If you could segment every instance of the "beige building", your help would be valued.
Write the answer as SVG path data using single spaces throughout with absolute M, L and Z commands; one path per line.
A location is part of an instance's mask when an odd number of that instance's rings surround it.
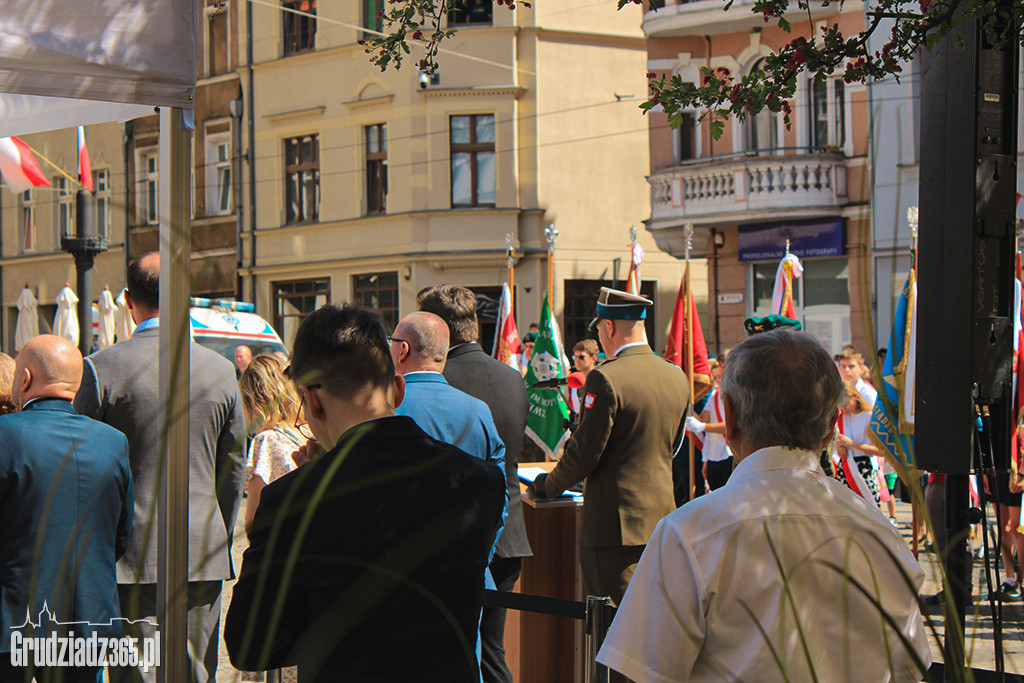
M 464 284 L 483 296 L 484 343 L 492 335 L 493 305 L 506 278 L 505 235 L 511 233 L 516 251 L 516 315 L 521 333 L 538 318 L 547 276 L 545 227 L 556 226 L 554 306 L 568 345 L 582 337 L 593 311 L 597 287 L 625 281 L 629 260 L 629 226 L 639 226 L 649 212 L 647 122 L 637 107 L 645 96 L 646 47 L 640 27 L 641 8 L 576 0 L 516 9 L 481 1 L 446 19 L 460 32 L 444 45 L 437 77 L 420 77 L 414 52 L 400 71 L 379 72 L 364 53 L 359 26 L 375 26 L 377 3 L 297 1 L 277 8 L 252 3 L 253 88 L 242 78 L 246 101 L 254 104 L 256 214 L 244 233 L 244 294 L 289 342 L 301 317 L 325 301 L 358 303 L 379 308 L 389 326 L 414 309 L 421 288 L 448 282 Z M 659 252 L 650 236 L 640 229 L 640 242 L 648 252 L 642 270 L 645 290 L 657 298 L 650 331 L 656 348 L 662 349 L 682 268 L 678 260 Z M 287 13 L 289 6 L 316 17 Z
M 796 309 L 805 327 L 835 353 L 848 341 L 863 351 L 872 349 L 872 285 L 874 278 L 871 254 L 868 95 L 866 86 L 845 83 L 840 75 L 816 84 L 801 73 L 794 101 L 791 129 L 785 127 L 781 116 L 765 111 L 741 123 L 732 119 L 720 140 L 711 139 L 706 125 L 698 125 L 699 111 L 684 112 L 682 127 L 669 129 L 665 113 L 650 114 L 650 173 L 651 211 L 645 225 L 662 250 L 677 256 L 682 254 L 684 225 L 693 224 L 696 234 L 694 245 L 708 260 L 710 301 L 701 318 L 710 349 L 731 347 L 746 337 L 741 324 L 746 317 L 769 312 L 776 269 L 788 238 L 806 270 L 796 286 Z M 656 11 L 645 5 L 643 28 L 648 39 L 648 72 L 681 76 L 684 82 L 699 82 L 701 67 L 726 68 L 738 80 L 768 54 L 827 23 L 838 23 L 846 36 L 862 29 L 865 9 L 860 1 L 813 8 L 812 19 L 791 17 L 794 32 L 787 34 L 750 11 L 750 0 L 738 1 L 726 12 L 718 0 L 664 0 Z

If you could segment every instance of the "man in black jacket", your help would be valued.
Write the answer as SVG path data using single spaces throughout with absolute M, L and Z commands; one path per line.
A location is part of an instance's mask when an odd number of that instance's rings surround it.
M 420 309 L 440 316 L 448 324 L 450 335 L 450 348 L 443 374 L 448 383 L 466 393 L 485 402 L 490 409 L 499 435 L 505 445 L 505 469 L 509 500 L 509 513 L 490 568 L 498 591 L 511 591 L 521 572 L 522 558 L 532 556 L 524 525 L 521 494 L 518 477 L 518 460 L 525 432 L 528 410 L 528 401 L 524 383 L 518 372 L 489 356 L 478 343 L 479 327 L 476 311 L 476 297 L 469 289 L 455 285 L 442 285 L 421 291 L 418 296 Z M 504 608 L 484 607 L 481 623 L 481 669 L 485 683 L 512 683 L 512 677 L 505 661 L 504 636 L 506 612 Z
M 483 595 L 484 571 L 505 502 L 505 481 L 498 467 L 429 437 L 411 418 L 393 414 L 404 395 L 404 378 L 396 376 L 384 328 L 372 311 L 328 304 L 304 319 L 296 334 L 289 374 L 302 396 L 305 418 L 324 453 L 263 489 L 225 625 L 224 638 L 232 663 L 241 670 L 258 670 L 298 665 L 300 680 L 315 683 L 330 681 L 425 681 L 473 683 L 480 678 L 474 645 Z

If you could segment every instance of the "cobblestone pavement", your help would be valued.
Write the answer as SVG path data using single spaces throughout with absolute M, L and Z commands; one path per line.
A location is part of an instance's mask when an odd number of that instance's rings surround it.
M 974 561 L 974 606 L 967 616 L 966 635 L 967 663 L 974 668 L 995 670 L 995 659 L 991 609 L 987 600 L 988 589 L 983 578 L 984 562 Z M 1006 672 L 1024 673 L 1024 603 L 1018 601 L 1003 604 L 1003 650 Z M 938 555 L 922 547 L 918 558 L 927 575 L 922 593 L 926 595 L 935 593 L 941 588 L 938 579 Z M 937 661 L 942 661 L 942 641 L 944 630 L 944 621 L 941 607 L 929 608 L 925 616 L 929 625 L 935 628 L 937 635 L 930 637 L 933 657 Z M 218 683 L 235 683 L 241 681 L 241 674 L 232 667 L 221 640 L 220 662 L 217 679 Z M 900 529 L 909 544 L 912 538 L 911 523 L 911 509 L 908 504 L 897 503 L 897 517 Z M 236 572 L 240 566 L 243 551 L 247 545 L 240 513 L 236 530 L 233 554 Z M 226 615 L 234 582 L 225 582 L 222 611 Z M 997 556 L 992 558 L 998 565 L 1001 581 L 1002 565 Z

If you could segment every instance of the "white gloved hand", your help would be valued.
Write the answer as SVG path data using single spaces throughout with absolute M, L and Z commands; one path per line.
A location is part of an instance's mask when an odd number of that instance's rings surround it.
M 686 418 L 686 430 L 695 433 L 703 433 L 707 425 L 691 415 Z

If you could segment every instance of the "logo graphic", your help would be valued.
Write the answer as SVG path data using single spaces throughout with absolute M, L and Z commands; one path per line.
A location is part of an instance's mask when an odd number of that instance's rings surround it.
M 153 637 L 108 637 L 98 635 L 97 630 L 141 623 L 146 623 L 155 628 L 159 625 L 147 619 L 132 620 L 119 617 L 110 619 L 107 623 L 96 623 L 87 621 L 61 622 L 49 610 L 48 605 L 45 601 L 34 623 L 27 607 L 25 622 L 18 626 L 11 626 L 10 645 L 11 664 L 16 667 L 28 666 L 31 660 L 36 667 L 99 666 L 120 666 L 140 668 L 146 673 L 152 667 L 160 666 L 160 633 L 155 629 Z M 28 629 L 33 634 L 40 629 L 51 632 L 46 636 L 26 635 L 21 631 Z M 88 636 L 80 635 L 82 631 L 92 631 Z M 74 627 L 79 627 L 79 636 L 75 632 Z
M 584 408 L 588 409 L 592 408 L 596 399 L 596 395 L 592 393 L 586 393 L 584 400 Z
M 534 354 L 529 362 L 537 381 L 544 381 L 557 378 L 561 369 L 558 359 L 546 351 Z

